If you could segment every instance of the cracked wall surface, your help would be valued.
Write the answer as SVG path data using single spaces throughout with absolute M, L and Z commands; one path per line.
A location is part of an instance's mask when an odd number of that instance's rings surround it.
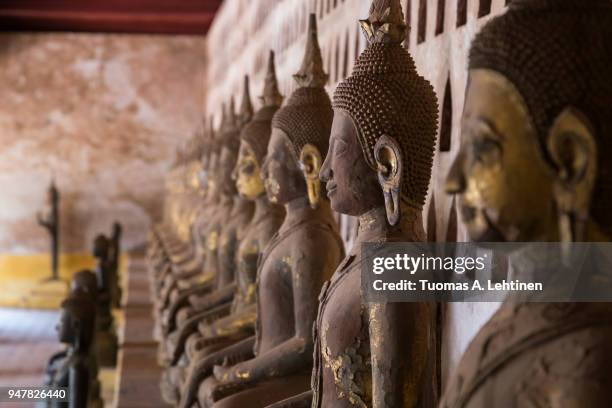
M 98 232 L 110 233 L 112 221 L 119 220 L 124 226 L 124 248 L 131 249 L 143 243 L 149 224 L 160 215 L 164 177 L 173 159 L 176 146 L 191 136 L 201 120 L 204 109 L 205 37 L 188 37 L 58 33 L 40 34 L 0 34 L 0 235 L 0 254 L 47 252 L 49 240 L 46 231 L 36 224 L 36 212 L 45 209 L 47 185 L 54 176 L 61 195 L 61 248 L 64 253 L 89 251 L 93 239 Z

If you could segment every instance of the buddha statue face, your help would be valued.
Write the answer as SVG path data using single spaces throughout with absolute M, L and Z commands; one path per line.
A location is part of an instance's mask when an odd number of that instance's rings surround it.
M 525 241 L 542 235 L 554 225 L 555 209 L 551 200 L 555 175 L 541 153 L 536 131 L 521 96 L 513 84 L 502 75 L 491 70 L 477 69 L 471 71 L 463 116 L 461 149 L 452 167 L 447 180 L 447 191 L 459 194 L 458 204 L 465 224 L 471 239 L 477 241 Z
M 60 319 L 56 327 L 58 335 L 58 340 L 63 343 L 68 344 L 74 343 L 76 336 L 77 331 L 75 327 L 75 323 L 70 312 L 64 307 L 60 316 Z
M 337 212 L 353 216 L 358 216 L 376 207 L 384 205 L 384 201 L 376 173 L 366 163 L 357 135 L 357 130 L 351 118 L 345 112 L 335 109 L 328 153 L 320 171 L 320 177 L 326 184 L 327 195 L 330 200 L 332 209 Z
M 254 200 L 262 195 L 265 191 L 264 184 L 261 175 L 261 169 L 253 150 L 246 141 L 242 140 L 240 146 L 237 162 L 232 174 L 232 177 L 235 181 L 238 192 L 242 197 L 250 200 Z
M 306 195 L 306 185 L 303 174 L 299 166 L 288 137 L 282 130 L 273 127 L 265 161 L 262 167 L 262 175 L 266 192 L 268 197 L 271 202 L 279 204 L 285 204 L 295 199 Z
M 218 164 L 219 172 L 217 176 L 219 183 L 219 189 L 221 193 L 228 196 L 232 196 L 236 194 L 236 186 L 232 178 L 232 174 L 237 160 L 237 153 L 234 149 L 224 146 L 221 151 L 220 159 Z
M 609 229 L 609 190 L 604 181 L 609 173 L 608 162 L 601 159 L 609 149 L 610 107 L 609 99 L 612 92 L 609 69 L 611 59 L 610 26 L 603 17 L 611 18 L 612 12 L 609 2 L 602 0 L 567 0 L 556 2 L 540 0 L 515 0 L 506 14 L 491 20 L 474 39 L 470 52 L 470 68 L 462 126 L 462 145 L 448 175 L 446 188 L 449 193 L 457 195 L 461 213 L 471 239 L 475 241 L 579 241 L 596 237 L 601 227 Z M 577 19 L 581 20 L 580 36 L 573 29 Z M 524 68 L 524 60 L 533 62 L 530 69 Z

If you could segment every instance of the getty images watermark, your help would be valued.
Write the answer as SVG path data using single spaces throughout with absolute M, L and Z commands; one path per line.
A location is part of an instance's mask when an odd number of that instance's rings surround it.
M 491 243 L 485 244 L 463 243 L 364 243 L 362 247 L 362 291 L 367 301 L 382 302 L 409 302 L 432 301 L 457 302 L 492 302 L 512 299 L 529 302 L 567 302 L 612 301 L 612 243 Z

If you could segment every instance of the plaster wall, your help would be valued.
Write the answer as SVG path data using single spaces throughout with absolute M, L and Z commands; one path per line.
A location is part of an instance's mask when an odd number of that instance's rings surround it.
M 53 176 L 61 193 L 61 251 L 65 253 L 89 252 L 94 236 L 100 232 L 109 233 L 114 219 L 124 224 L 124 248 L 129 249 L 143 244 L 150 222 L 160 215 L 165 176 L 172 160 L 176 146 L 191 135 L 201 119 L 204 106 L 205 64 L 205 37 L 188 37 L 57 33 L 49 34 L 11 33 L 0 35 L 0 182 L 0 255 L 46 253 L 49 244 L 48 235 L 36 222 L 36 212 L 45 210 L 47 186 Z

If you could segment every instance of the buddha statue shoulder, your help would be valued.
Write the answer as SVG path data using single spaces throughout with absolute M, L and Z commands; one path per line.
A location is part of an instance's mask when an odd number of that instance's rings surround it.
M 317 174 L 328 147 L 333 113 L 330 100 L 324 88 L 328 76 L 323 71 L 322 59 L 317 37 L 316 20 L 313 14 L 310 19 L 304 62 L 300 71 L 294 76 L 299 86 L 289 99 L 286 105 L 277 111 L 272 121 L 272 131 L 263 168 L 264 185 L 270 202 L 285 205 L 286 217 L 278 232 L 267 245 L 260 260 L 256 283 L 257 325 L 254 357 L 237 363 L 215 366 L 214 375 L 209 377 L 200 386 L 198 400 L 201 406 L 228 407 L 263 407 L 309 388 L 313 346 L 311 332 L 317 309 L 317 297 L 324 282 L 329 278 L 344 255 L 343 246 L 328 200 L 320 194 L 321 186 Z
M 468 84 L 463 119 L 461 148 L 448 176 L 446 191 L 460 196 L 461 213 L 471 240 L 478 242 L 608 242 L 612 233 L 610 162 L 606 157 L 612 150 L 612 79 L 609 74 L 612 63 L 612 3 L 602 0 L 514 0 L 505 14 L 493 19 L 483 27 L 471 46 Z M 610 367 L 612 360 L 612 305 L 608 303 L 520 303 L 507 300 L 472 340 L 446 387 L 440 407 L 586 407 L 612 407 Z M 508 255 L 511 267 L 525 273 L 533 273 L 543 266 L 537 255 L 525 245 Z

